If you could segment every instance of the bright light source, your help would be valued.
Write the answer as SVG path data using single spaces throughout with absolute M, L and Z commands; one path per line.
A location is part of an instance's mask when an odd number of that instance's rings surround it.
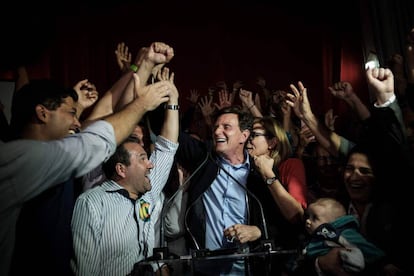
M 367 70 L 369 68 L 380 68 L 379 61 L 376 54 L 374 52 L 370 52 L 370 54 L 368 56 L 367 60 L 365 64 L 365 70 Z

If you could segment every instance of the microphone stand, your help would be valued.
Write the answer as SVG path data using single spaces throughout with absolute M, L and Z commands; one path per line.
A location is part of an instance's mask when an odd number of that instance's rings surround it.
M 274 245 L 274 243 L 269 237 L 267 227 L 267 223 L 265 218 L 263 206 L 260 201 L 255 194 L 254 194 L 248 189 L 244 186 L 232 175 L 226 170 L 223 168 L 216 162 L 216 163 L 221 170 L 222 170 L 240 186 L 256 201 L 259 207 L 260 214 L 263 227 L 263 233 L 264 239 L 261 240 L 261 246 L 265 251 L 270 253 L 273 249 Z
M 248 189 L 244 186 L 233 176 L 226 170 L 220 166 L 220 163 L 219 165 L 215 159 L 215 161 L 218 167 L 222 170 L 240 186 L 256 201 L 259 207 L 262 225 L 263 225 L 263 233 L 264 239 L 260 239 L 260 248 L 266 253 L 266 260 L 268 263 L 268 267 L 266 271 L 266 275 L 269 275 L 271 271 L 271 265 L 270 258 L 274 245 L 274 241 L 270 239 L 268 234 L 267 227 L 266 219 L 265 218 L 263 206 L 258 198 Z
M 164 260 L 169 258 L 170 256 L 168 248 L 165 241 L 165 217 L 167 212 L 170 208 L 173 203 L 173 200 L 176 198 L 180 191 L 185 189 L 188 185 L 190 180 L 201 168 L 206 162 L 208 159 L 209 153 L 208 151 L 206 157 L 203 161 L 194 171 L 184 182 L 184 183 L 180 185 L 176 192 L 165 202 L 161 211 L 160 218 L 160 247 L 153 248 L 153 258 L 156 260 Z

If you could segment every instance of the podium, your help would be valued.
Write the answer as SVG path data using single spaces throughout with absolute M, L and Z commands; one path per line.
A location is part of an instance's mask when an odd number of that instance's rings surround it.
M 174 269 L 170 275 L 171 276 L 189 276 L 196 275 L 197 268 L 208 263 L 214 266 L 214 263 L 229 260 L 243 260 L 255 258 L 259 258 L 266 264 L 270 264 L 271 258 L 273 257 L 294 255 L 298 253 L 298 249 L 290 249 L 286 250 L 274 250 L 255 252 L 242 252 L 228 253 L 225 251 L 218 250 L 208 251 L 194 251 L 191 255 L 173 256 L 160 260 L 144 260 L 136 264 L 134 270 L 141 271 L 136 273 L 132 273 L 131 276 L 151 275 L 143 273 L 143 268 L 148 267 L 160 266 L 163 264 L 167 264 Z M 248 272 L 246 275 L 250 275 Z

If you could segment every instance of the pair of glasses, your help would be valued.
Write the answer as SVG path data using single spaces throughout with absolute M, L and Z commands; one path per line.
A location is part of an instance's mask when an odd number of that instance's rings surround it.
M 253 132 L 252 132 L 249 137 L 249 139 L 250 141 L 259 136 L 269 137 L 269 135 L 261 133 Z
M 364 167 L 360 167 L 358 168 L 351 165 L 348 165 L 344 167 L 345 172 L 351 173 L 355 171 L 355 170 L 359 171 L 360 174 L 364 176 L 372 176 L 373 174 L 373 173 L 372 169 Z

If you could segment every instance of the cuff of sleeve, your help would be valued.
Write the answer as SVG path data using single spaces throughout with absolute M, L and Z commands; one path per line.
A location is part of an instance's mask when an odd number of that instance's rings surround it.
M 396 100 L 396 98 L 395 94 L 389 98 L 386 102 L 382 104 L 378 104 L 376 101 L 374 104 L 374 106 L 378 108 L 390 106 L 389 105 L 392 103 Z

